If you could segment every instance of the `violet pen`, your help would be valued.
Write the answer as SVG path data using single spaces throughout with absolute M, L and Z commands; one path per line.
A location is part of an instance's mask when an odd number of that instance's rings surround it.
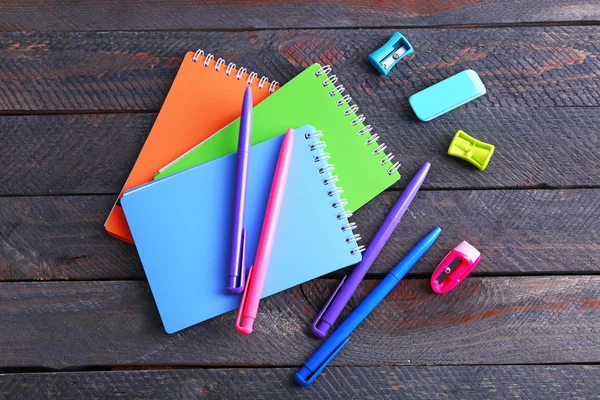
M 350 274 L 344 277 L 327 302 L 315 320 L 312 326 L 312 331 L 316 336 L 323 337 L 327 334 L 328 329 L 333 325 L 354 292 L 389 238 L 418 191 L 427 175 L 430 167 L 430 163 L 426 162 L 419 170 L 410 182 L 382 224 L 366 251 L 361 262 L 356 266 Z
M 231 255 L 229 269 L 229 276 L 227 289 L 232 293 L 240 293 L 244 291 L 245 277 L 246 230 L 244 226 L 246 194 L 248 177 L 249 159 L 252 124 L 252 91 L 249 86 L 245 91 L 242 107 L 240 122 L 237 157 L 237 178 L 235 190 L 233 230 L 232 232 Z

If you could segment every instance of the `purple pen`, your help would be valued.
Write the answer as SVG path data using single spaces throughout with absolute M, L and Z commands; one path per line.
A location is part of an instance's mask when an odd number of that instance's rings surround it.
M 246 231 L 244 225 L 246 194 L 248 176 L 249 158 L 252 124 L 252 91 L 249 86 L 244 93 L 240 122 L 237 157 L 237 177 L 235 191 L 234 214 L 228 284 L 227 289 L 232 293 L 240 293 L 244 290 L 246 239 Z
M 316 336 L 323 337 L 327 334 L 328 329 L 333 325 L 354 292 L 389 238 L 418 191 L 427 175 L 430 168 L 430 163 L 426 162 L 419 170 L 410 182 L 384 221 L 366 250 L 362 260 L 353 270 L 350 274 L 344 277 L 316 318 L 312 326 L 312 331 Z

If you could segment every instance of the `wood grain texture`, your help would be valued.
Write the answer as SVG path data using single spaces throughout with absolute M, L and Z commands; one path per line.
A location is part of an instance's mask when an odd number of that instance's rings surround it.
M 0 163 L 3 173 L 0 179 L 0 195 L 18 195 L 119 193 L 132 168 L 157 114 L 89 114 L 82 115 L 4 116 L 0 116 Z
M 429 276 L 448 251 L 463 240 L 467 240 L 482 252 L 482 261 L 473 273 L 477 275 L 499 274 L 572 273 L 599 273 L 600 247 L 597 242 L 600 226 L 600 189 L 578 189 L 572 190 L 424 191 L 419 193 L 372 268 L 371 273 L 384 273 L 390 270 L 415 243 L 434 227 L 439 225 L 443 231 L 435 246 L 429 251 L 411 273 Z M 0 232 L 0 281 L 25 280 L 144 279 L 143 270 L 134 247 L 107 235 L 102 225 L 114 201 L 114 196 L 73 196 L 45 197 L 0 197 L 0 219 L 4 227 Z M 358 225 L 357 232 L 363 235 L 361 243 L 368 244 L 397 198 L 397 193 L 388 192 L 369 203 L 352 218 Z M 344 270 L 334 274 L 339 276 Z
M 422 187 L 440 189 L 463 188 L 502 188 L 597 186 L 600 182 L 600 154 L 596 149 L 600 147 L 600 132 L 595 128 L 600 121 L 600 107 L 509 108 L 462 108 L 434 121 L 422 123 L 389 109 L 380 109 L 376 103 L 365 101 L 363 111 L 374 118 L 369 119 L 389 149 L 402 163 L 400 170 L 404 176 L 393 188 L 403 188 L 425 160 L 432 163 L 432 171 Z M 156 116 L 152 113 L 119 114 L 10 116 L 0 116 L 0 163 L 3 173 L 0 177 L 0 195 L 97 194 L 118 193 L 135 161 Z M 468 163 L 447 155 L 447 148 L 455 131 L 460 128 L 480 139 L 496 144 L 496 151 L 486 171 L 480 172 Z
M 103 226 L 109 211 L 117 196 L 102 196 L 94 197 L 80 196 L 78 197 L 16 197 L 0 198 L 0 219 L 2 226 L 0 233 L 0 280 L 113 279 L 144 278 L 143 270 L 134 246 L 109 236 Z
M 600 31 L 591 25 L 600 22 L 600 8 L 591 0 L 533 2 L 529 0 L 380 1 L 375 3 L 335 0 L 277 3 L 270 1 L 205 2 L 140 0 L 134 2 L 5 0 L 0 7 L 0 231 L 0 371 L 60 371 L 44 373 L 0 373 L 0 399 L 63 398 L 420 398 L 424 399 L 541 398 L 600 398 L 600 266 L 600 203 L 599 107 Z M 311 388 L 299 388 L 291 377 L 322 341 L 309 335 L 310 324 L 345 270 L 264 299 L 252 338 L 244 337 L 233 330 L 233 311 L 173 335 L 165 334 L 134 247 L 107 236 L 102 224 L 147 135 L 186 51 L 202 48 L 284 84 L 313 62 L 331 65 L 378 133 L 402 163 L 403 180 L 357 212 L 354 218 L 366 245 L 412 174 L 426 160 L 434 165 L 426 184 L 344 312 L 341 321 L 420 237 L 439 224 L 444 232 L 434 247 L 353 335 L 350 342 Z M 427 124 L 416 120 L 407 102 L 408 96 L 468 67 L 479 72 L 489 94 Z M 464 238 L 481 250 L 484 258 L 471 277 L 447 296 L 433 294 L 427 278 L 446 252 Z M 444 154 L 457 128 L 496 145 L 495 155 L 485 173 Z M 415 46 L 416 54 L 398 64 L 386 78 L 377 74 L 365 57 L 385 42 L 399 28 Z
M 508 365 L 482 367 L 478 366 L 370 367 L 334 367 L 326 369 L 311 387 L 298 387 L 291 379 L 298 370 L 294 368 L 180 369 L 168 370 L 10 374 L 0 374 L 0 397 L 14 400 L 47 398 L 56 399 L 109 399 L 116 398 L 139 399 L 237 399 L 241 398 L 264 399 L 339 399 L 358 398 L 391 399 L 405 398 L 434 400 L 439 399 L 458 399 L 479 400 L 483 398 L 564 399 L 600 399 L 597 389 L 600 384 L 600 365 Z
M 0 31 L 44 31 L 131 30 L 198 30 L 276 28 L 334 27 L 411 26 L 549 22 L 580 21 L 600 21 L 600 11 L 593 1 L 587 0 L 564 2 L 557 0 L 546 1 L 543 8 L 533 0 L 520 0 L 507 3 L 499 0 L 438 0 L 422 2 L 412 0 L 367 2 L 334 0 L 320 1 L 315 0 L 301 1 L 275 2 L 271 0 L 226 2 L 216 1 L 191 2 L 182 0 L 164 2 L 153 0 L 141 0 L 129 2 L 97 1 L 86 0 L 82 1 L 4 0 L 0 17 Z
M 393 30 L 289 30 L 242 32 L 177 32 L 53 33 L 49 34 L 9 33 L 0 34 L 0 78 L 4 84 L 0 88 L 0 112 L 115 110 L 159 110 L 185 52 L 199 48 L 216 53 L 221 57 L 284 83 L 312 63 L 331 64 L 359 105 L 368 100 L 378 107 L 409 115 L 408 96 L 466 68 L 476 69 L 487 86 L 489 94 L 466 106 L 479 109 L 489 107 L 600 106 L 600 89 L 597 84 L 600 60 L 593 55 L 600 53 L 600 35 L 595 27 L 546 27 L 542 28 L 408 29 L 403 31 L 414 45 L 416 54 L 400 64 L 386 77 L 381 77 L 367 61 L 367 54 L 382 45 L 392 34 Z
M 234 311 L 172 335 L 164 333 L 147 284 L 140 282 L 80 282 L 0 283 L 0 350 L 2 367 L 39 367 L 60 368 L 85 365 L 179 365 L 300 366 L 322 341 L 309 335 L 309 326 L 317 311 L 338 281 L 318 280 L 262 300 L 260 314 L 251 337 L 241 335 L 234 330 Z M 485 364 L 592 363 L 600 362 L 600 277 L 584 276 L 560 277 L 468 278 L 458 289 L 444 296 L 431 292 L 428 280 L 408 280 L 401 282 L 353 334 L 350 342 L 333 362 L 332 366 Z M 349 303 L 353 308 L 379 281 L 365 281 L 361 285 Z

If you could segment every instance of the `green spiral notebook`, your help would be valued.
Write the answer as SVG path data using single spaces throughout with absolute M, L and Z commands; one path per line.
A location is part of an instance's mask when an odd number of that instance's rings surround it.
M 358 106 L 352 103 L 350 95 L 344 94 L 344 87 L 337 84 L 338 77 L 331 74 L 331 67 L 314 64 L 308 68 L 255 107 L 253 111 L 253 121 L 252 144 L 260 143 L 276 136 L 290 127 L 308 125 L 316 126 L 323 131 L 323 140 L 327 145 L 325 151 L 331 165 L 335 165 L 334 177 L 337 181 L 337 185 L 343 188 L 344 196 L 348 202 L 346 209 L 355 211 L 399 179 L 398 169 L 400 164 L 392 160 L 393 155 L 385 152 L 385 144 L 376 142 L 379 136 L 371 133 L 371 126 L 364 124 L 365 116 L 358 113 Z M 232 153 L 237 150 L 239 123 L 239 119 L 225 127 L 159 171 L 155 179 L 161 178 L 183 170 Z

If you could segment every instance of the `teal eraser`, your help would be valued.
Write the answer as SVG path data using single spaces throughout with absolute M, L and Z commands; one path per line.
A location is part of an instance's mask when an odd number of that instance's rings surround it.
M 418 118 L 423 121 L 429 121 L 466 103 L 485 94 L 486 90 L 485 86 L 475 71 L 471 70 L 465 70 L 431 86 L 409 97 L 409 102 L 415 113 Z

